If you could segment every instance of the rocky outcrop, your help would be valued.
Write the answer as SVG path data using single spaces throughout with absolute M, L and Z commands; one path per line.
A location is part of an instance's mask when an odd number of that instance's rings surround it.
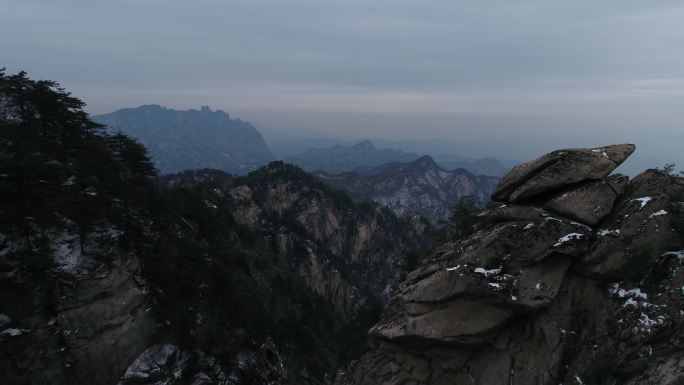
M 651 169 L 628 182 L 626 177 L 608 174 L 635 149 L 630 145 L 557 151 L 515 168 L 501 182 L 493 197 L 506 203 L 485 213 L 476 233 L 466 239 L 442 245 L 425 265 L 409 274 L 391 299 L 380 320 L 370 331 L 373 350 L 338 374 L 337 385 L 405 384 L 474 385 L 520 384 L 533 385 L 560 384 L 676 384 L 684 381 L 680 340 L 684 337 L 683 297 L 682 204 L 684 197 L 684 179 Z
M 188 351 L 182 350 L 179 346 L 168 343 L 153 345 L 140 354 L 125 371 L 118 385 L 180 385 L 184 384 L 195 385 L 230 384 L 252 383 L 257 384 L 278 384 L 287 379 L 283 360 L 272 341 L 268 340 L 256 347 L 254 352 L 246 352 L 234 357 L 228 367 L 222 366 L 216 358 L 200 350 Z
M 141 259 L 116 247 L 121 232 L 111 225 L 102 225 L 82 238 L 68 221 L 60 230 L 51 230 L 44 234 L 50 242 L 50 256 L 54 268 L 41 279 L 18 267 L 22 262 L 21 255 L 26 252 L 21 241 L 11 235 L 3 235 L 0 262 L 5 273 L 0 278 L 0 303 L 3 312 L 9 313 L 0 342 L 4 348 L 0 355 L 3 363 L 0 369 L 0 382 L 9 384 L 20 383 L 42 384 L 55 383 L 88 384 L 114 384 L 128 365 L 146 346 L 151 338 L 156 321 L 149 312 L 149 300 L 145 283 L 140 277 Z
M 272 227 L 283 218 L 287 219 L 276 234 L 263 234 L 263 238 L 277 237 L 278 257 L 290 260 L 310 288 L 328 300 L 343 318 L 351 320 L 368 301 L 387 301 L 390 289 L 398 285 L 403 263 L 404 253 L 429 238 L 432 228 L 425 220 L 415 219 L 413 225 L 406 220 L 395 217 L 390 211 L 374 204 L 358 207 L 346 197 L 334 192 L 314 178 L 294 166 L 276 162 L 244 179 L 237 179 L 226 195 L 231 211 L 237 222 L 258 232 Z
M 628 157 L 635 149 L 634 145 L 628 144 L 621 144 L 604 147 L 587 149 L 569 149 L 554 151 L 535 160 L 516 166 L 505 176 L 501 180 L 496 190 L 492 196 L 494 200 L 515 202 L 527 199 L 543 192 L 549 191 L 582 181 L 600 179 L 608 175 Z

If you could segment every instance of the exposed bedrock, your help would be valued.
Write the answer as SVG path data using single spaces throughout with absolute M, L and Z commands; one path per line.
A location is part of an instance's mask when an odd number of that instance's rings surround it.
M 502 384 L 684 384 L 684 331 L 684 282 L 682 230 L 684 179 L 651 169 L 632 179 L 611 172 L 635 150 L 633 145 L 625 144 L 586 149 L 558 150 L 517 167 L 504 177 L 493 197 L 504 204 L 482 214 L 484 218 L 477 231 L 466 239 L 441 245 L 428 262 L 408 275 L 391 299 L 379 322 L 369 331 L 373 349 L 338 375 L 336 384 L 454 384 L 493 385 Z

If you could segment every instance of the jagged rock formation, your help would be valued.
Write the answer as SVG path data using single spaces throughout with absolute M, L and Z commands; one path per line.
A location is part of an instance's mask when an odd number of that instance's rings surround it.
M 57 277 L 38 281 L 34 275 L 21 269 L 16 254 L 20 255 L 22 240 L 1 233 L 2 246 L 0 263 L 3 272 L 0 278 L 2 311 L 11 315 L 0 339 L 6 360 L 0 367 L 3 383 L 58 383 L 65 381 L 72 383 L 115 383 L 128 364 L 150 342 L 156 320 L 145 310 L 151 304 L 146 294 L 146 286 L 140 278 L 141 261 L 138 256 L 121 251 L 115 246 L 122 233 L 112 226 L 105 226 L 88 234 L 83 244 L 76 229 L 67 223 L 62 230 L 45 234 L 51 239 L 56 268 L 51 273 Z
M 272 161 L 274 157 L 258 130 L 249 123 L 238 119 L 232 119 L 226 112 L 219 110 L 214 111 L 205 106 L 198 110 L 179 111 L 156 105 L 146 105 L 135 108 L 128 108 L 101 115 L 93 116 L 94 120 L 109 127 L 113 131 L 120 131 L 138 140 L 146 146 L 158 169 L 163 173 L 171 173 L 191 169 L 212 168 L 239 175 L 252 171 Z
M 484 214 L 479 230 L 466 239 L 442 245 L 428 263 L 409 274 L 387 306 L 380 321 L 369 331 L 374 346 L 373 350 L 338 374 L 337 385 L 405 384 L 474 385 L 523 384 L 527 385 L 564 384 L 681 384 L 684 380 L 684 349 L 682 345 L 684 318 L 683 222 L 684 179 L 651 169 L 627 182 L 625 177 L 608 175 L 635 150 L 633 145 L 617 145 L 599 148 L 560 150 L 516 167 L 502 179 L 493 196 L 505 204 Z
M 356 201 L 373 201 L 386 206 L 399 216 L 408 217 L 419 215 L 436 224 L 449 218 L 450 209 L 458 203 L 461 198 L 467 195 L 471 196 L 479 203 L 484 205 L 495 188 L 499 178 L 486 176 L 477 176 L 463 169 L 449 171 L 442 168 L 429 156 L 424 156 L 414 161 L 406 163 L 393 163 L 336 175 L 320 172 L 314 174 L 325 183 L 346 192 Z

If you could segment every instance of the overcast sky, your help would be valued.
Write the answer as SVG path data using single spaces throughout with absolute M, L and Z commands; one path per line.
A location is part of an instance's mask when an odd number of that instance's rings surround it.
M 597 132 L 626 139 L 658 135 L 667 141 L 684 133 L 684 1 L 590 0 L 545 1 L 483 0 L 462 1 L 398 0 L 334 1 L 318 0 L 184 1 L 166 0 L 3 0 L 0 23 L 0 64 L 12 72 L 23 68 L 33 77 L 54 79 L 88 103 L 90 113 L 104 113 L 123 107 L 154 103 L 183 109 L 209 105 L 258 124 L 285 129 L 303 128 L 352 137 L 428 138 L 433 137 L 460 138 L 539 135 L 560 136 Z

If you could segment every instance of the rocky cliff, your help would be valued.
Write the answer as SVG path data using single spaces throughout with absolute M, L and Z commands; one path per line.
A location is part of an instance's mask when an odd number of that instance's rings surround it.
M 683 220 L 684 179 L 651 169 L 632 179 L 610 173 L 634 151 L 633 145 L 615 145 L 600 148 L 559 150 L 514 168 L 502 179 L 492 197 L 504 204 L 485 213 L 477 232 L 463 240 L 442 245 L 429 262 L 412 272 L 396 291 L 378 323 L 369 331 L 374 349 L 338 374 L 337 384 L 437 384 L 441 385 L 554 384 L 681 384 L 684 380 L 684 349 L 682 345 L 684 318 Z
M 115 226 L 101 226 L 82 238 L 71 223 L 66 222 L 60 230 L 52 230 L 42 235 L 52 240 L 51 245 L 54 267 L 39 273 L 27 271 L 21 267 L 21 258 L 28 254 L 23 246 L 25 239 L 1 233 L 0 265 L 3 271 L 0 277 L 0 303 L 4 314 L 0 315 L 0 342 L 2 346 L 0 376 L 5 384 L 89 383 L 114 384 L 128 365 L 150 343 L 156 321 L 149 312 L 150 300 L 147 296 L 147 288 L 140 276 L 142 260 L 133 253 L 127 253 L 116 246 L 122 234 Z M 37 243 L 41 240 L 37 237 L 32 240 Z

